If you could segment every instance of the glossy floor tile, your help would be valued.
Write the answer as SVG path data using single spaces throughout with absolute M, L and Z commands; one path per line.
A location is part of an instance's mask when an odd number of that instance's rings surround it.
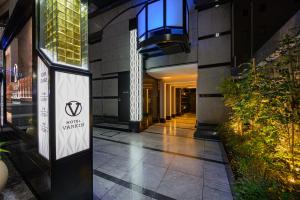
M 194 128 L 193 120 L 188 116 L 175 119 L 164 124 L 156 124 L 140 134 L 130 133 L 98 128 L 94 128 L 94 136 L 93 140 L 94 144 L 94 199 L 116 199 L 125 200 L 154 199 L 171 199 L 189 200 L 232 199 L 230 187 L 225 166 L 226 162 L 223 157 L 221 144 L 217 141 L 201 140 L 192 138 L 192 131 Z M 152 134 L 151 130 L 157 132 Z
M 154 133 L 165 135 L 176 136 L 184 137 L 193 138 L 196 128 L 195 129 L 196 122 L 196 118 L 195 114 L 186 114 L 182 116 L 174 118 L 171 120 L 167 120 L 166 123 L 158 123 L 153 125 L 148 128 L 145 132 Z

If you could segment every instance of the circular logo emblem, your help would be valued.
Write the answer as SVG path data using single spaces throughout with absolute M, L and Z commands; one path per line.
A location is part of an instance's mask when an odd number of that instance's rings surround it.
M 67 103 L 66 102 L 65 110 L 66 114 L 72 117 L 78 116 L 81 112 L 82 110 L 82 106 L 80 102 L 75 101 L 71 101 Z

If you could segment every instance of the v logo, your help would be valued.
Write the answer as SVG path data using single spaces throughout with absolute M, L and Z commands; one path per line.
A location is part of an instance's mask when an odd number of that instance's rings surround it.
M 80 102 L 75 101 L 71 101 L 67 103 L 66 102 L 65 110 L 66 114 L 73 117 L 77 116 L 81 113 L 82 109 L 82 106 Z

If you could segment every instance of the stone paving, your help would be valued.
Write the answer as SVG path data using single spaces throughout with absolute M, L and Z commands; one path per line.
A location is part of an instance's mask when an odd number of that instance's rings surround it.
M 202 200 L 230 200 L 232 197 L 230 186 L 226 170 L 226 161 L 223 157 L 221 144 L 218 141 L 194 139 L 187 130 L 192 132 L 194 125 L 188 125 L 188 119 L 179 119 L 178 118 L 165 124 L 157 124 L 139 134 L 129 133 L 105 129 L 95 128 L 93 141 L 94 143 L 94 199 L 121 199 L 119 200 L 158 199 Z M 185 126 L 181 121 L 186 120 Z

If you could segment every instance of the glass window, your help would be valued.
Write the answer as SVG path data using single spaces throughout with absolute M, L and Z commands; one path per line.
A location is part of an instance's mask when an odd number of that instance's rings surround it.
M 9 45 L 5 52 L 6 81 L 6 98 L 7 114 L 6 112 L 7 121 L 12 124 L 19 129 L 24 130 L 29 134 L 33 134 L 32 130 L 34 130 L 33 113 L 32 90 L 32 20 L 30 19 Z
M 171 26 L 182 27 L 183 25 L 183 0 L 166 0 L 166 26 Z
M 145 9 L 144 7 L 140 13 L 139 12 L 138 19 L 138 37 L 140 37 L 145 34 L 146 30 L 146 16 Z
M 160 1 L 153 3 L 149 4 L 148 9 L 148 30 L 150 31 L 158 28 L 163 27 L 164 16 L 163 15 L 163 1 L 161 0 Z
M 40 24 L 39 47 L 50 60 L 55 63 L 86 69 L 89 68 L 87 64 L 88 58 L 88 5 L 80 0 L 40 0 L 40 10 L 39 14 L 40 20 Z

